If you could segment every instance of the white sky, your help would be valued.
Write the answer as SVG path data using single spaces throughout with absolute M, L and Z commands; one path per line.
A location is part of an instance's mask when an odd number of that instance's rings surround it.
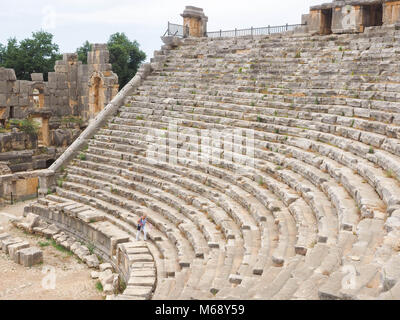
M 271 25 L 293 24 L 301 22 L 301 14 L 308 13 L 310 6 L 331 1 L 329 0 L 251 0 L 244 1 L 212 0 L 123 0 L 22 0 L 13 1 L 1 1 L 0 10 L 0 43 L 5 44 L 8 38 L 16 36 L 18 40 L 30 37 L 32 32 L 42 29 L 55 34 L 55 41 L 60 47 L 61 53 L 74 52 L 86 39 L 93 43 L 105 43 L 111 34 L 118 32 L 125 32 L 130 39 L 138 41 L 142 50 L 146 52 L 148 59 L 153 56 L 154 50 L 158 50 L 162 44 L 160 37 L 166 30 L 168 21 L 175 23 L 182 24 L 181 14 L 187 4 L 202 7 L 209 18 L 208 27 L 209 31 L 266 26 Z

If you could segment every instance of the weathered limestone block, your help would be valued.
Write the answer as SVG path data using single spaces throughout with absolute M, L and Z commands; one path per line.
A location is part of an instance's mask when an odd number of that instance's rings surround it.
M 381 282 L 383 287 L 383 291 L 387 291 L 391 289 L 398 281 L 400 278 L 400 255 L 395 255 L 397 256 L 392 256 L 392 257 L 384 266 L 381 275 Z
M 86 256 L 90 256 L 90 252 L 88 248 L 84 246 L 81 245 L 75 252 L 75 253 L 80 259 L 84 261 L 84 259 Z
M 32 81 L 44 82 L 42 81 L 44 81 L 43 74 L 44 73 L 32 73 L 31 76 Z
M 98 268 L 100 263 L 96 255 L 94 254 L 92 254 L 92 255 L 84 257 L 83 261 L 91 268 Z
M 40 249 L 33 247 L 29 248 L 23 249 L 19 251 L 19 263 L 23 265 L 25 267 L 30 267 L 43 262 L 43 253 Z
M 7 233 L 3 233 L 1 234 L 0 235 L 0 248 L 2 251 L 3 241 L 4 241 L 10 238 L 10 235 Z
M 100 264 L 99 268 L 101 272 L 103 272 L 107 270 L 111 270 L 113 269 L 111 264 L 109 263 L 102 263 L 104 264 Z
M 19 263 L 19 251 L 22 249 L 29 248 L 29 246 L 30 246 L 28 242 L 21 242 L 9 246 L 8 248 L 10 257 L 14 262 Z
M 37 215 L 32 213 L 28 213 L 28 214 L 24 220 L 18 224 L 18 226 L 30 232 L 32 232 L 34 227 L 36 227 L 38 226 L 40 221 L 40 217 Z
M 19 238 L 8 238 L 2 241 L 2 249 L 4 253 L 8 254 L 9 252 L 9 246 L 14 244 L 24 242 Z

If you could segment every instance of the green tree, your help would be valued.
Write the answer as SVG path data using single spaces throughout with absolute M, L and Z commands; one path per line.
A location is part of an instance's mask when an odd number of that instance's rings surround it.
M 48 72 L 54 71 L 55 61 L 61 59 L 62 57 L 59 53 L 59 46 L 53 42 L 53 35 L 47 32 L 40 31 L 32 33 L 32 38 L 28 38 L 18 42 L 16 38 L 11 38 L 9 39 L 6 47 L 3 47 L 0 60 L 1 66 L 14 69 L 18 79 L 23 80 L 30 80 L 30 73 L 43 73 L 46 81 Z
M 77 49 L 76 53 L 78 54 L 78 59 L 80 62 L 81 60 L 83 64 L 87 64 L 87 56 L 88 52 L 92 50 L 92 45 L 88 42 L 90 41 L 86 41 L 81 47 Z
M 0 66 L 4 65 L 3 64 L 4 56 L 5 52 L 5 48 L 4 45 L 0 44 Z
M 135 75 L 140 65 L 146 58 L 146 54 L 139 49 L 139 45 L 137 41 L 130 41 L 127 36 L 123 33 L 116 33 L 111 35 L 108 43 L 108 48 L 110 52 L 110 62 L 112 66 L 113 71 L 118 75 L 119 79 L 119 83 L 121 88 L 127 84 Z

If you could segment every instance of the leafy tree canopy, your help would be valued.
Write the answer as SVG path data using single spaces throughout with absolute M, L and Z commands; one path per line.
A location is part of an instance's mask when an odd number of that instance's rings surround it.
M 140 65 L 146 58 L 146 54 L 139 49 L 139 45 L 137 41 L 130 41 L 124 33 L 116 33 L 111 35 L 107 44 L 110 54 L 110 61 L 113 71 L 118 75 L 120 87 L 121 88 L 127 84 L 135 75 Z M 87 63 L 87 53 L 92 49 L 90 44 L 87 40 L 81 47 L 77 49 L 78 59 L 84 63 Z
M 82 61 L 85 64 L 87 64 L 87 55 L 92 49 L 92 45 L 88 42 L 90 41 L 86 41 L 81 47 L 77 49 L 76 53 L 78 54 L 78 60 Z
M 43 73 L 46 81 L 48 72 L 54 71 L 55 61 L 61 59 L 62 57 L 59 53 L 59 46 L 53 42 L 53 35 L 47 32 L 41 31 L 32 33 L 32 38 L 28 38 L 18 42 L 16 38 L 10 38 L 6 46 L 0 46 L 0 66 L 14 69 L 18 79 L 23 80 L 31 80 L 30 73 Z

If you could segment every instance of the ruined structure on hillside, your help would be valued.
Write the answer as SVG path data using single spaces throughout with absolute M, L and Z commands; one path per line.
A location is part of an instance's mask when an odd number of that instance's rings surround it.
M 0 198 L 12 198 L 11 193 L 15 197 L 35 194 L 38 184 L 38 177 L 30 171 L 48 168 L 82 132 L 93 118 L 109 103 L 119 91 L 118 76 L 112 72 L 112 67 L 109 61 L 109 52 L 106 44 L 94 44 L 88 55 L 88 63 L 84 64 L 78 60 L 77 54 L 64 54 L 62 60 L 56 62 L 55 71 L 48 74 L 48 81 L 44 81 L 44 75 L 36 73 L 31 74 L 32 81 L 18 80 L 13 69 L 0 68 Z M 20 128 L 20 120 L 30 119 L 36 122 L 39 129 L 37 135 L 33 134 Z
M 94 118 L 117 93 L 119 88 L 117 75 L 112 72 L 107 46 L 102 44 L 95 44 L 92 51 L 88 53 L 88 65 L 78 61 L 77 54 L 64 54 L 62 60 L 56 62 L 55 71 L 48 74 L 48 81 L 44 81 L 43 74 L 35 73 L 31 75 L 32 81 L 17 80 L 14 70 L 10 69 L 0 68 L 0 128 L 4 131 L 0 136 L 0 161 L 11 161 L 12 172 L 45 168 L 47 160 L 53 159 L 72 143 L 90 119 Z M 31 119 L 37 122 L 40 129 L 37 139 L 23 132 L 17 133 L 12 131 L 12 123 L 7 125 L 7 121 L 13 119 Z M 53 149 L 48 158 L 42 156 L 36 159 L 27 150 L 34 150 L 39 147 L 53 148 L 62 148 L 58 153 Z M 18 164 L 12 161 L 19 159 Z M 25 167 L 20 165 L 26 163 Z M 48 152 L 40 152 L 44 154 Z
M 363 32 L 366 27 L 375 26 L 390 25 L 400 23 L 400 1 L 396 0 L 335 0 L 331 3 L 328 3 L 311 7 L 308 15 L 303 16 L 303 23 L 307 23 L 309 33 L 318 34 L 343 33 L 359 32 Z

